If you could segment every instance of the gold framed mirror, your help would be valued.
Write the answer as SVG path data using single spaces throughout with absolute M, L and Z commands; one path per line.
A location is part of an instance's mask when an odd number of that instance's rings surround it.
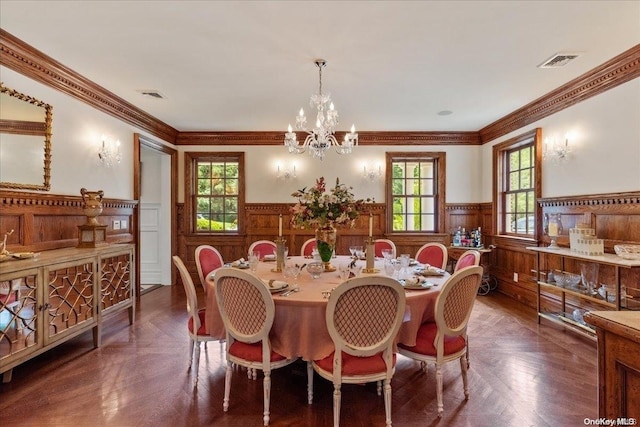
M 6 87 L 0 81 L 0 188 L 5 188 L 49 191 L 50 185 L 51 142 L 52 128 L 52 106 L 34 98 Z

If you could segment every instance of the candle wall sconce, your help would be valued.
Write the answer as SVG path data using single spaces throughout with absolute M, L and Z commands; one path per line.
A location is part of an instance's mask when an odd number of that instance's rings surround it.
M 288 167 L 284 167 L 279 164 L 277 166 L 276 177 L 277 179 L 281 179 L 286 181 L 297 178 L 296 171 L 296 167 L 295 163 Z

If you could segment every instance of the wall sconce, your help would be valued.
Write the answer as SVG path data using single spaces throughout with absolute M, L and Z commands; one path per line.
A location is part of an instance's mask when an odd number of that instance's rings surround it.
M 115 163 L 120 163 L 121 159 L 120 145 L 121 145 L 120 141 L 116 140 L 115 142 L 107 140 L 107 138 L 102 134 L 101 141 L 101 146 L 98 152 L 98 161 L 99 165 L 106 167 L 111 167 Z
M 363 177 L 371 182 L 372 182 L 381 177 L 382 176 L 381 167 L 382 166 L 378 165 L 377 168 L 367 168 L 366 164 L 364 165 L 363 166 Z
M 570 135 L 571 134 L 567 133 L 564 139 L 564 143 L 560 142 L 556 137 L 551 138 L 545 138 L 544 142 L 543 153 L 543 158 L 548 158 L 555 162 L 561 162 L 567 160 L 571 151 L 569 144 Z
M 295 162 L 291 167 L 291 169 L 285 168 L 281 168 L 280 164 L 277 165 L 277 169 L 276 178 L 279 179 L 283 179 L 283 180 L 287 181 L 291 179 L 297 178 L 296 173 L 296 169 Z

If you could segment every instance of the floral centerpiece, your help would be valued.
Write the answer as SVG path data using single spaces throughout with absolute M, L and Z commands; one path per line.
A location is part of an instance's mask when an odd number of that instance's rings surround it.
M 324 177 L 320 177 L 314 186 L 308 189 L 306 187 L 291 194 L 299 200 L 291 209 L 291 223 L 294 228 L 315 228 L 318 251 L 325 265 L 325 271 L 334 271 L 335 267 L 330 266 L 330 261 L 335 245 L 337 232 L 334 226 L 347 227 L 353 227 L 357 218 L 365 208 L 365 203 L 371 202 L 371 199 L 356 199 L 352 191 L 353 188 L 340 183 L 337 178 L 335 187 L 327 190 Z

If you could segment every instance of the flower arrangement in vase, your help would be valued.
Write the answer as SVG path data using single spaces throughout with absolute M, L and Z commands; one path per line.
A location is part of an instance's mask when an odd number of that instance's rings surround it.
M 324 177 L 320 177 L 316 181 L 315 186 L 296 191 L 291 195 L 299 200 L 291 209 L 291 223 L 294 228 L 309 229 L 314 228 L 316 232 L 317 247 L 320 256 L 325 266 L 325 271 L 335 271 L 335 267 L 331 266 L 330 262 L 335 247 L 337 234 L 336 227 L 353 227 L 357 218 L 364 211 L 366 203 L 373 202 L 373 199 L 356 199 L 352 192 L 353 188 L 340 183 L 338 177 L 335 187 L 327 189 Z

